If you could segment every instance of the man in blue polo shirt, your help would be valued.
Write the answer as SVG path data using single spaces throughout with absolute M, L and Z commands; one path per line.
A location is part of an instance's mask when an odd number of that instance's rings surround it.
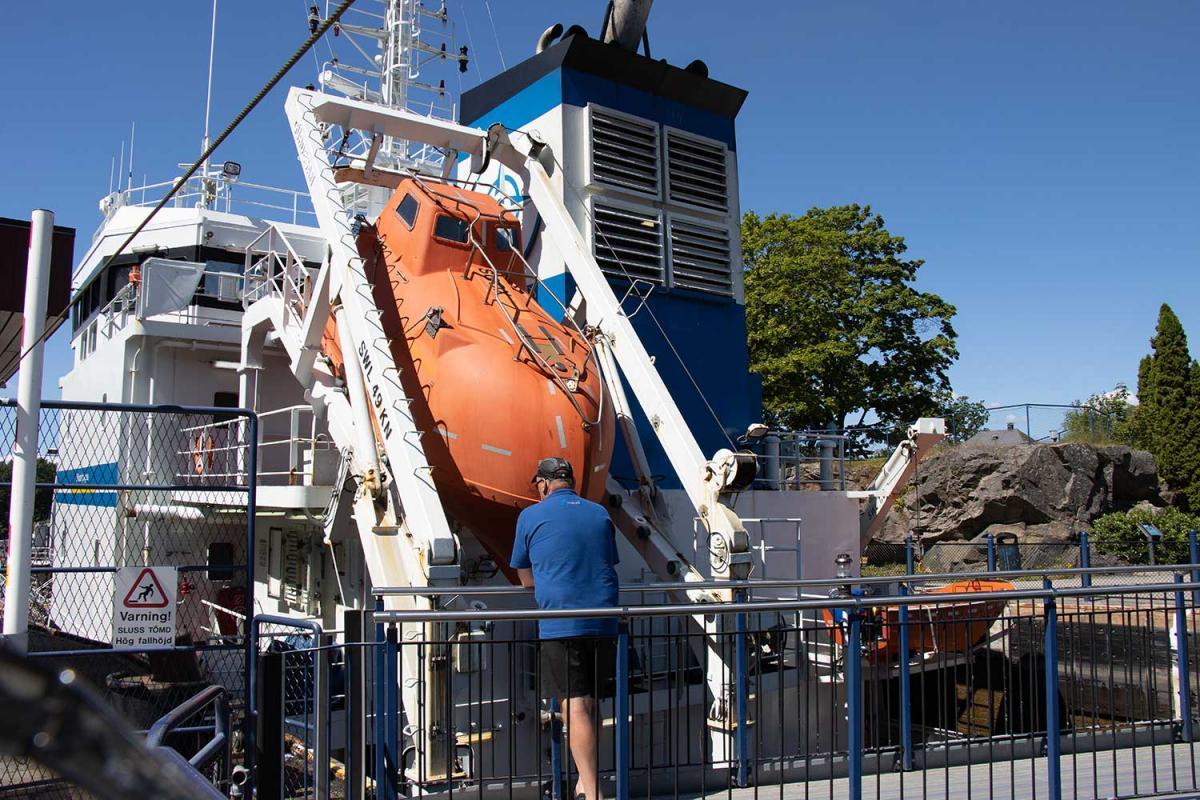
M 599 608 L 617 606 L 619 584 L 614 567 L 618 562 L 614 526 L 605 508 L 575 494 L 573 469 L 567 460 L 551 457 L 542 459 L 532 480 L 542 501 L 524 510 L 519 515 L 510 565 L 517 570 L 523 586 L 532 587 L 539 609 Z M 546 697 L 558 697 L 564 706 L 570 749 L 579 777 L 575 794 L 590 800 L 602 800 L 597 773 L 596 699 L 606 683 L 614 665 L 617 621 L 613 618 L 539 620 L 541 686 Z

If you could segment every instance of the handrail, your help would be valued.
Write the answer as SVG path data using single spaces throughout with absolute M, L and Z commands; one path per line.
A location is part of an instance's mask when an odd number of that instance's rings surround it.
M 226 688 L 212 684 L 169 711 L 152 725 L 146 736 L 147 747 L 173 749 L 164 745 L 165 738 L 183 723 L 210 705 L 214 708 L 214 736 L 187 761 L 196 770 L 204 770 L 220 758 L 222 762 L 222 777 L 229 771 L 231 742 L 229 724 L 230 716 Z
M 1045 576 L 1066 577 L 1098 574 L 1109 575 L 1148 573 L 1179 573 L 1195 570 L 1195 564 L 1160 564 L 1156 565 L 1127 565 L 1104 567 L 1066 567 L 983 572 L 927 573 L 864 577 L 832 577 L 815 579 L 769 578 L 735 581 L 676 581 L 621 585 L 619 591 L 670 591 L 704 589 L 750 590 L 757 589 L 791 589 L 808 587 L 825 588 L 836 585 L 885 585 L 895 583 L 983 580 L 1041 577 Z M 393 587 L 373 587 L 371 591 L 374 597 L 395 596 L 498 595 L 521 594 L 532 594 L 532 588 L 509 585 L 487 586 L 449 586 L 435 587 L 415 586 Z M 712 606 L 705 605 L 706 611 Z
M 254 656 L 258 656 L 259 634 L 259 628 L 263 623 L 290 627 L 310 631 L 316 638 L 319 644 L 323 633 L 322 624 L 313 620 L 291 618 L 279 615 L 263 614 L 256 614 L 251 620 L 249 640 L 250 653 Z M 257 711 L 256 682 L 256 671 L 251 671 L 250 678 L 250 712 L 253 716 Z
M 409 610 L 384 610 L 374 612 L 374 621 L 380 623 L 438 622 L 485 620 L 549 620 L 587 618 L 609 618 L 694 616 L 701 607 L 705 615 L 844 609 L 865 610 L 879 607 L 937 605 L 987 601 L 1038 600 L 1107 595 L 1147 594 L 1200 590 L 1200 582 L 1095 587 L 1061 588 L 1052 587 L 1017 590 L 903 595 L 884 597 L 841 596 L 808 600 L 761 601 L 753 603 L 672 604 L 652 606 L 637 606 L 625 605 L 603 608 L 555 609 L 484 609 L 449 611 Z

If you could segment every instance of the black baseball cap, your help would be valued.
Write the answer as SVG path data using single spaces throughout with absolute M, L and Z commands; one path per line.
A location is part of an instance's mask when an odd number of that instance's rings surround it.
M 531 479 L 531 484 L 539 479 L 554 480 L 563 480 L 574 481 L 574 475 L 572 465 L 566 460 L 559 457 L 547 457 L 539 461 L 536 472 Z

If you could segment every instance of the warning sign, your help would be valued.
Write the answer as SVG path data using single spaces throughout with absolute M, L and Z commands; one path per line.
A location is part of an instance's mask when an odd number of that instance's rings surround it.
M 113 646 L 143 647 L 148 649 L 174 646 L 176 633 L 176 602 L 177 572 L 175 567 L 156 566 L 152 567 L 124 567 L 115 572 L 114 596 Z

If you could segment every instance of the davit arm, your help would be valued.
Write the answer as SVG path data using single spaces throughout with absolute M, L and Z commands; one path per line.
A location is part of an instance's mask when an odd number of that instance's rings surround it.
M 705 457 L 674 400 L 559 195 L 556 160 L 547 146 L 525 133 L 513 135 L 498 125 L 487 131 L 335 96 L 292 90 L 309 96 L 306 101 L 319 122 L 422 143 L 471 156 L 471 170 L 481 173 L 492 158 L 523 177 L 528 195 L 544 221 L 544 235 L 562 256 L 588 306 L 590 322 L 595 325 L 650 422 L 664 450 L 707 533 L 714 578 L 743 578 L 749 569 L 748 536 L 738 516 L 722 502 L 722 494 L 740 487 L 745 474 L 739 467 L 739 456 L 725 449 L 710 459 Z M 364 172 L 373 167 L 364 163 Z

